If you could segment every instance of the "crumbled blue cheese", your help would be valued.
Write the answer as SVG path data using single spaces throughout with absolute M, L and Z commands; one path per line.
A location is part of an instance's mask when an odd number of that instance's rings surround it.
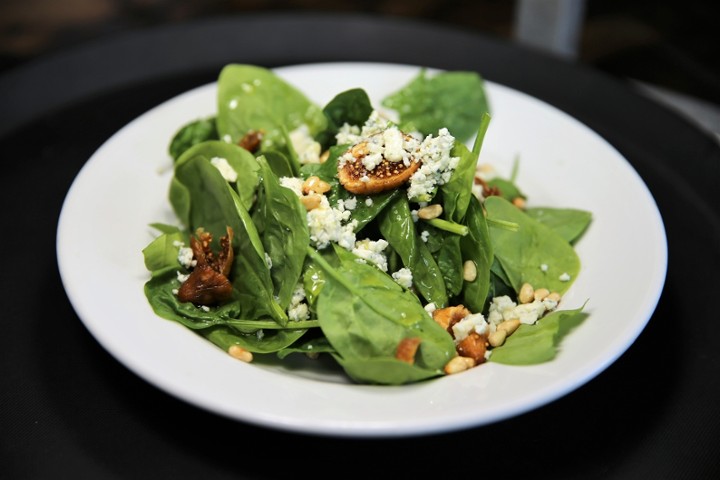
M 189 274 L 185 274 L 180 271 L 176 271 L 177 279 L 181 284 L 185 282 L 189 278 Z
M 318 249 L 322 249 L 328 246 L 331 242 L 335 242 L 340 246 L 350 251 L 354 248 L 356 239 L 354 229 L 357 225 L 357 220 L 350 220 L 351 210 L 346 210 L 342 204 L 339 205 L 335 208 L 331 207 L 326 196 L 323 195 L 319 206 L 307 212 L 307 219 L 311 242 Z
M 423 242 L 427 242 L 429 238 L 430 234 L 429 231 L 425 230 L 421 232 L 420 237 Z
M 373 205 L 373 199 L 371 197 L 367 197 L 364 203 L 365 203 L 365 205 L 369 207 Z
M 483 336 L 488 330 L 489 326 L 482 313 L 476 313 L 474 314 L 470 314 L 465 317 L 453 325 L 452 328 L 454 340 L 456 344 L 465 339 L 473 331 Z
M 352 252 L 360 258 L 376 265 L 382 272 L 387 272 L 388 268 L 387 262 L 387 258 L 384 251 L 389 244 L 386 240 L 382 239 L 375 241 L 369 239 L 365 239 L 356 242 Z
M 392 125 L 390 121 L 382 116 L 377 110 L 373 110 L 368 118 L 362 127 L 360 127 L 346 123 L 341 126 L 336 136 L 336 141 L 338 145 L 344 145 L 348 144 L 353 145 L 360 143 L 382 132 Z
M 268 270 L 272 269 L 272 259 L 268 253 L 266 251 L 265 254 L 265 259 Z
M 422 163 L 419 169 L 411 176 L 407 194 L 409 199 L 426 201 L 432 194 L 435 188 L 448 182 L 457 166 L 460 159 L 451 155 L 455 140 L 446 128 L 441 128 L 437 137 L 429 135 L 423 140 L 415 154 L 415 159 Z
M 279 179 L 280 185 L 291 190 L 299 197 L 303 196 L 302 188 L 304 180 L 302 178 L 294 177 L 281 177 Z
M 403 287 L 407 289 L 411 289 L 413 282 L 413 276 L 411 270 L 407 268 L 402 268 L 392 274 L 392 277 L 395 281 L 397 283 Z M 427 311 L 427 305 L 426 308 Z
M 193 252 L 191 248 L 187 247 L 186 248 L 182 242 L 175 242 L 174 246 L 178 247 L 178 254 L 177 258 L 179 263 L 184 267 L 189 269 L 196 266 L 197 261 L 193 259 Z
M 544 272 L 547 272 L 549 267 L 548 266 L 548 265 L 544 263 L 540 265 L 540 270 Z
M 298 155 L 299 160 L 301 164 L 320 163 L 321 147 L 320 143 L 314 140 L 306 124 L 303 124 L 290 132 L 289 137 L 293 148 Z
M 533 324 L 544 315 L 548 312 L 554 310 L 557 306 L 557 302 L 549 299 L 539 300 L 523 304 L 517 304 L 511 300 L 509 296 L 505 295 L 504 296 L 494 297 L 490 303 L 488 315 L 488 320 L 493 330 L 496 326 L 504 321 L 512 319 L 517 319 L 524 324 Z
M 232 183 L 237 181 L 238 176 L 237 172 L 233 169 L 225 158 L 217 157 L 213 157 L 210 161 L 212 165 L 218 169 L 225 180 Z
M 306 320 L 310 317 L 308 306 L 306 302 L 306 294 L 302 283 L 298 283 L 293 293 L 288 309 L 287 308 L 288 318 L 292 321 L 297 321 Z
M 560 281 L 565 282 L 569 281 L 571 278 L 569 274 L 565 272 L 558 277 L 558 278 Z

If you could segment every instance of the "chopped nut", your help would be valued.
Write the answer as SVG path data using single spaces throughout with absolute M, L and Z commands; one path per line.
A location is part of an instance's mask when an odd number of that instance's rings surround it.
M 525 304 L 532 302 L 534 299 L 534 290 L 532 286 L 528 283 L 524 283 L 521 287 L 518 295 L 518 299 L 520 303 Z
M 457 353 L 462 356 L 473 358 L 476 364 L 482 364 L 485 360 L 485 354 L 487 350 L 487 338 L 473 331 L 468 334 L 468 336 L 458 343 L 456 347 Z
M 509 319 L 498 324 L 496 328 L 497 331 L 504 331 L 508 337 L 509 336 L 516 331 L 519 327 L 521 323 L 519 319 L 513 318 L 514 319 Z
M 496 347 L 500 346 L 506 341 L 507 333 L 503 330 L 499 330 L 499 329 L 491 333 L 488 337 L 488 341 L 491 346 Z
M 457 306 L 447 307 L 434 310 L 432 314 L 433 319 L 445 329 L 450 332 L 453 325 L 472 313 L 462 305 Z
M 420 337 L 412 337 L 410 338 L 405 338 L 401 340 L 397 347 L 395 356 L 397 359 L 410 364 L 414 364 L 414 358 L 421 341 Z
M 321 203 L 322 199 L 322 195 L 318 194 L 311 194 L 300 197 L 301 202 L 305 207 L 307 211 L 309 211 L 319 207 Z
M 329 184 L 316 176 L 310 176 L 303 182 L 302 187 L 302 192 L 307 195 L 307 194 L 314 193 L 322 194 L 327 192 L 332 188 Z
M 228 350 L 228 354 L 234 358 L 242 361 L 248 363 L 253 360 L 253 356 L 251 352 L 243 348 L 238 345 L 231 345 Z
M 475 362 L 473 358 L 460 356 L 456 356 L 451 359 L 444 367 L 444 372 L 449 375 L 461 372 L 472 368 L 475 366 Z
M 418 218 L 426 220 L 437 218 L 442 214 L 443 210 L 442 205 L 438 204 L 433 204 L 420 208 L 417 213 Z
M 477 268 L 475 262 L 471 260 L 466 260 L 463 265 L 463 279 L 468 282 L 474 281 L 477 277 Z

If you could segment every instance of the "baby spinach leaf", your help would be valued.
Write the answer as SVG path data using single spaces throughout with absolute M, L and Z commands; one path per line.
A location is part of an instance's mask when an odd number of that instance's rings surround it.
M 549 313 L 533 325 L 522 324 L 502 345 L 493 349 L 489 360 L 493 362 L 514 365 L 528 365 L 546 362 L 554 359 L 558 351 L 558 346 L 564 337 L 573 329 L 583 322 L 589 315 L 583 311 L 584 306 L 573 310 L 560 310 Z
M 482 206 L 477 198 L 473 196 L 469 203 L 465 218 L 465 223 L 468 227 L 469 231 L 468 235 L 459 239 L 463 262 L 468 261 L 473 262 L 476 268 L 476 279 L 469 281 L 464 281 L 462 291 L 462 304 L 472 312 L 482 312 L 490 289 L 490 267 L 493 262 L 494 254 L 488 226 Z
M 264 156 L 260 156 L 257 160 L 261 168 L 262 180 L 262 188 L 258 189 L 258 198 L 252 217 L 260 235 L 265 251 L 270 256 L 271 266 L 270 270 L 274 288 L 274 293 L 278 303 L 283 307 L 287 307 L 301 275 L 309 238 L 306 215 L 306 210 L 295 193 L 289 189 L 281 186 L 278 179 L 272 171 Z
M 281 325 L 286 325 L 288 321 L 287 314 L 275 299 L 272 279 L 265 255 L 265 251 L 260 237 L 249 213 L 245 208 L 238 194 L 229 185 L 226 189 L 231 195 L 238 219 L 235 238 L 239 242 L 232 268 L 232 282 L 238 293 L 241 307 L 240 318 L 258 319 L 269 316 Z
M 312 136 L 325 129 L 327 122 L 325 115 L 320 108 L 307 98 L 305 94 L 278 76 L 271 70 L 259 66 L 239 64 L 231 64 L 223 67 L 218 80 L 218 99 L 217 129 L 221 138 L 228 134 L 232 142 L 237 143 L 249 130 L 260 130 L 264 132 L 261 149 L 272 148 L 275 144 L 284 145 L 286 141 L 282 133 L 284 127 L 290 132 L 303 124 L 307 125 Z
M 317 140 L 326 148 L 335 144 L 335 136 L 341 127 L 346 123 L 350 125 L 362 126 L 369 117 L 373 110 L 373 107 L 367 94 L 363 89 L 358 88 L 354 88 L 338 94 L 322 109 L 328 120 L 327 129 L 318 136 Z
M 223 325 L 218 325 L 210 328 L 198 331 L 198 333 L 224 351 L 227 352 L 231 346 L 237 345 L 254 353 L 272 353 L 277 352 L 287 347 L 295 342 L 305 334 L 308 330 L 302 329 L 262 330 L 262 333 L 242 333 L 230 327 Z
M 201 161 L 211 164 L 212 159 L 217 158 L 225 159 L 238 176 L 234 185 L 247 209 L 252 205 L 259 179 L 259 167 L 255 158 L 250 152 L 238 146 L 219 141 L 207 141 L 190 147 L 175 163 L 175 174 L 170 189 L 170 201 L 177 215 L 187 224 L 190 220 L 190 197 L 198 193 L 187 190 L 188 181 L 178 178 L 177 169 L 182 169 L 184 164 L 190 160 Z
M 580 270 L 580 261 L 572 246 L 563 238 L 551 229 L 530 217 L 511 203 L 499 196 L 491 196 L 484 201 L 489 217 L 517 223 L 518 231 L 513 231 L 502 228 L 491 228 L 490 233 L 494 252 L 510 283 L 517 293 L 523 283 L 528 282 L 536 288 L 543 287 L 562 294 L 570 287 Z M 564 275 L 569 276 L 569 280 L 563 280 Z
M 437 264 L 426 244 L 421 240 L 417 234 L 408 203 L 407 197 L 403 195 L 395 198 L 382 212 L 378 217 L 381 234 L 402 260 L 404 266 L 411 270 L 413 277 L 413 283 L 423 298 L 428 302 L 433 302 L 439 309 L 447 305 L 448 298 L 443 277 Z
M 573 243 L 579 239 L 586 230 L 592 220 L 592 216 L 591 212 L 578 209 L 545 207 L 535 207 L 524 210 L 528 216 L 545 225 L 552 229 L 569 242 Z
M 445 127 L 461 142 L 467 141 L 474 134 L 485 113 L 490 111 L 482 77 L 476 73 L 460 71 L 442 72 L 431 77 L 427 76 L 427 72 L 424 68 L 414 79 L 401 89 L 384 98 L 381 102 L 383 106 L 397 111 L 400 119 L 400 128 L 405 131 L 417 130 L 426 135 L 437 134 L 438 130 Z
M 401 287 L 389 276 L 374 266 L 348 258 L 342 260 L 337 270 L 319 257 L 314 257 L 326 272 L 326 281 L 318 301 L 318 317 L 321 329 L 337 353 L 336 358 L 352 379 L 366 383 L 398 384 L 443 375 L 442 367 L 455 355 L 455 345 L 450 335 L 432 319 L 415 296 Z M 404 338 L 421 338 L 413 365 L 398 360 L 394 357 L 399 344 Z M 379 363 L 385 368 L 372 368 Z
M 182 127 L 173 137 L 169 145 L 168 150 L 173 160 L 177 160 L 185 151 L 194 145 L 209 140 L 219 140 L 220 138 L 217 131 L 215 117 L 213 117 L 196 120 Z
M 468 150 L 464 144 L 457 141 L 450 155 L 461 158 L 449 181 L 440 186 L 440 190 L 442 194 L 444 218 L 459 223 L 464 216 L 473 193 L 472 188 L 474 182 L 480 151 L 490 120 L 489 114 L 484 113 L 479 126 L 472 150 Z
M 150 272 L 169 267 L 180 268 L 178 260 L 178 249 L 177 242 L 181 242 L 187 246 L 189 241 L 187 234 L 177 231 L 172 233 L 166 233 L 161 235 L 156 238 L 142 250 L 145 266 Z

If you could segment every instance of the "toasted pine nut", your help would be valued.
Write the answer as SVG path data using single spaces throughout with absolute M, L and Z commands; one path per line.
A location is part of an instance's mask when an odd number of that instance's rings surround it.
M 545 298 L 556 302 L 559 302 L 561 298 L 560 294 L 556 292 L 552 292 Z
M 550 293 L 548 289 L 544 288 L 540 288 L 534 291 L 534 299 L 540 301 L 541 301 L 546 298 L 549 294 Z
M 446 374 L 453 374 L 461 372 L 469 369 L 475 367 L 475 361 L 469 357 L 457 356 L 453 358 L 445 365 L 444 370 Z
M 305 207 L 307 211 L 313 210 L 321 205 L 322 195 L 318 194 L 311 194 L 300 197 L 301 202 Z
M 524 198 L 520 197 L 516 197 L 512 199 L 512 204 L 521 209 L 525 208 L 526 204 L 526 202 Z
M 514 318 L 504 321 L 497 325 L 496 329 L 499 331 L 504 331 L 508 337 L 515 332 L 520 325 L 520 319 Z
M 251 352 L 243 348 L 238 345 L 231 345 L 228 350 L 228 354 L 234 358 L 242 361 L 248 363 L 253 360 L 253 356 Z
M 324 163 L 329 157 L 330 150 L 325 150 L 319 157 L 320 163 Z
M 432 219 L 437 218 L 442 214 L 443 210 L 442 206 L 439 204 L 432 204 L 418 209 L 418 217 L 421 219 L 428 220 Z
M 466 260 L 463 265 L 463 279 L 466 281 L 471 282 L 475 280 L 477 276 L 477 268 L 475 262 L 471 260 Z
M 316 176 L 309 176 L 304 182 L 302 186 L 302 192 L 305 194 L 309 194 L 310 192 L 323 194 L 331 189 L 330 185 Z
M 532 302 L 534 299 L 534 290 L 532 286 L 528 283 L 524 283 L 521 287 L 518 295 L 518 299 L 520 303 L 525 304 Z
M 491 346 L 496 347 L 502 345 L 505 341 L 507 334 L 505 330 L 498 329 L 494 332 L 490 333 L 488 337 L 488 341 Z

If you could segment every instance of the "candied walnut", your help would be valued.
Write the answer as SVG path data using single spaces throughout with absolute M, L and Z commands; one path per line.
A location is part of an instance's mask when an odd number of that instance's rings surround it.
M 232 295 L 232 285 L 228 278 L 234 258 L 232 246 L 233 230 L 228 226 L 226 230 L 228 234 L 220 239 L 221 250 L 217 256 L 211 250 L 212 234 L 201 229 L 196 230 L 196 236 L 190 238 L 190 246 L 193 252 L 193 256 L 197 263 L 185 282 L 180 287 L 178 291 L 178 299 L 183 302 L 190 302 L 200 305 L 214 305 L 230 299 Z
M 452 326 L 472 313 L 462 305 L 458 305 L 454 306 L 437 309 L 432 313 L 433 320 L 442 326 L 447 331 L 452 334 Z
M 480 176 L 476 175 L 474 178 L 474 183 L 477 185 L 481 185 L 482 189 L 482 196 L 486 198 L 490 196 L 501 196 L 501 190 L 496 186 L 491 186 Z
M 418 337 L 413 337 L 411 338 L 405 338 L 401 340 L 397 347 L 395 357 L 399 360 L 403 361 L 410 364 L 414 363 L 415 356 L 421 342 L 421 339 Z
M 407 166 L 403 161 L 390 161 L 384 158 L 373 170 L 367 170 L 361 161 L 369 152 L 366 142 L 361 142 L 346 151 L 354 158 L 346 161 L 338 171 L 338 179 L 347 191 L 360 195 L 369 195 L 396 188 L 407 182 L 420 166 L 422 162 L 412 159 Z
M 263 137 L 263 131 L 250 130 L 242 137 L 238 143 L 240 147 L 244 148 L 254 154 L 259 148 Z
M 488 342 L 486 337 L 475 332 L 471 332 L 468 336 L 459 342 L 456 347 L 457 352 L 460 356 L 472 358 L 475 362 L 477 366 L 485 361 L 485 354 L 487 350 L 487 344 Z

